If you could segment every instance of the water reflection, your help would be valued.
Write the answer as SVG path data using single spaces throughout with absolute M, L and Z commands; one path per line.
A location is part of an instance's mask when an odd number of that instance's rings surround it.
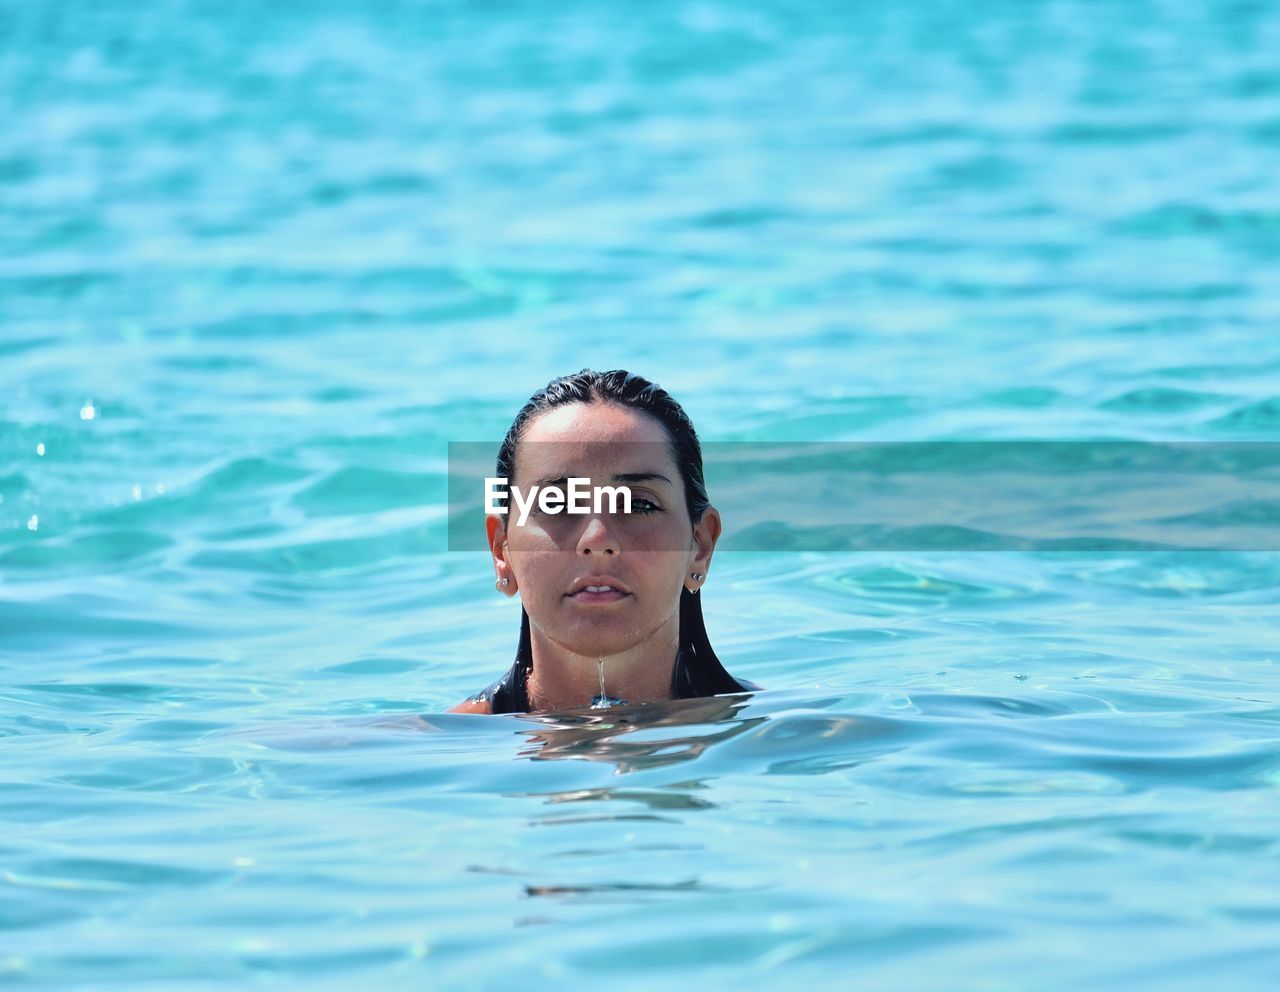
M 701 884 L 697 878 L 691 878 L 672 883 L 633 883 L 621 882 L 586 885 L 527 885 L 524 889 L 525 895 L 530 897 L 551 896 L 594 896 L 604 893 L 619 893 L 627 896 L 637 893 L 694 893 L 718 889 L 725 891 L 722 887 L 709 888 Z M 623 900 L 629 902 L 634 900 L 628 898 Z
M 635 784 L 518 793 L 519 798 L 538 800 L 549 809 L 526 820 L 529 828 L 569 827 L 536 843 L 544 856 L 534 876 L 518 890 L 524 898 L 557 903 L 649 904 L 731 890 L 704 882 L 700 875 L 680 874 L 673 878 L 655 878 L 652 857 L 675 851 L 697 864 L 710 857 L 701 836 L 682 827 L 683 814 L 716 809 L 704 795 L 709 787 L 706 775 L 661 782 L 650 788 Z M 521 716 L 523 744 L 517 756 L 534 761 L 577 759 L 612 765 L 615 776 L 680 765 L 698 758 L 716 744 L 735 738 L 769 721 L 769 716 L 741 716 L 751 696 L 740 694 L 643 704 L 626 704 L 605 710 L 581 710 Z M 553 917 L 534 915 L 515 920 L 517 926 L 557 922 Z M 594 823 L 611 825 L 602 836 L 586 825 Z M 567 816 L 564 804 L 611 804 L 576 808 Z M 626 821 L 622 833 L 613 827 Z M 471 870 L 493 870 L 473 865 Z
M 750 695 L 727 695 L 621 706 L 602 711 L 585 710 L 527 717 L 541 724 L 540 728 L 523 732 L 528 742 L 518 755 L 533 760 L 579 759 L 613 764 L 618 775 L 691 761 L 716 744 L 730 739 L 768 721 L 768 716 L 734 719 L 750 700 Z M 607 798 L 596 793 L 618 794 L 613 790 L 604 789 L 558 794 L 550 801 L 565 802 L 580 798 Z M 692 727 L 724 725 L 712 732 L 690 733 Z M 672 728 L 669 735 L 653 733 L 662 728 Z M 681 808 L 699 808 L 695 803 Z

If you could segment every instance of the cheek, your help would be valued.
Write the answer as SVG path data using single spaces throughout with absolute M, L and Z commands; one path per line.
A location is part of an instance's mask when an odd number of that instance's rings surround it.
M 670 559 L 685 553 L 693 544 L 691 532 L 669 517 L 664 519 L 656 515 L 632 519 L 620 518 L 615 525 L 615 535 L 619 541 L 624 556 L 633 560 L 637 557 L 652 558 L 655 562 L 663 558 Z
M 571 557 L 560 551 L 532 550 L 527 547 L 511 555 L 511 565 L 519 587 L 522 598 L 525 602 L 538 604 L 558 600 L 560 590 L 567 580 L 564 576 L 565 569 L 571 565 Z
M 523 562 L 526 571 L 547 572 L 549 559 L 571 557 L 573 553 L 573 544 L 565 540 L 565 535 L 552 527 L 546 527 L 531 520 L 524 526 L 516 528 L 517 532 L 510 540 L 510 550 L 513 556 L 513 565 L 516 560 Z
M 635 552 L 632 561 L 640 561 L 637 570 L 645 576 L 645 585 L 660 599 L 668 599 L 677 594 L 684 580 L 685 568 L 688 557 L 684 552 L 665 550 L 646 552 Z

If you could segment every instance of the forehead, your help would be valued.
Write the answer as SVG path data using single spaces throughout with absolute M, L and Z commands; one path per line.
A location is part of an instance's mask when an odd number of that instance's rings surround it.
M 544 478 L 656 471 L 675 481 L 676 468 L 666 430 L 657 419 L 644 412 L 609 403 L 573 403 L 553 408 L 538 415 L 526 427 L 516 452 L 516 474 L 523 479 L 532 473 Z

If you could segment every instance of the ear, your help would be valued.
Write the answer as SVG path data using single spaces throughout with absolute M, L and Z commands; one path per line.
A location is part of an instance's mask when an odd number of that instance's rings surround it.
M 722 523 L 718 511 L 713 507 L 708 507 L 693 531 L 694 552 L 686 572 L 684 584 L 689 591 L 696 593 L 706 581 L 715 546 L 722 532 Z M 698 574 L 702 578 L 694 579 L 693 574 Z
M 515 596 L 518 585 L 508 557 L 508 552 L 505 522 L 503 517 L 491 514 L 486 516 L 486 526 L 487 540 L 493 557 L 496 576 L 496 587 L 507 596 Z

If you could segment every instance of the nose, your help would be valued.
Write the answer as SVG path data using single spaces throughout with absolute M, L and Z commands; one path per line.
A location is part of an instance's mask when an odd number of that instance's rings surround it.
M 620 545 L 607 526 L 603 517 L 598 514 L 589 517 L 577 543 L 577 553 L 581 556 L 615 557 L 620 551 Z

